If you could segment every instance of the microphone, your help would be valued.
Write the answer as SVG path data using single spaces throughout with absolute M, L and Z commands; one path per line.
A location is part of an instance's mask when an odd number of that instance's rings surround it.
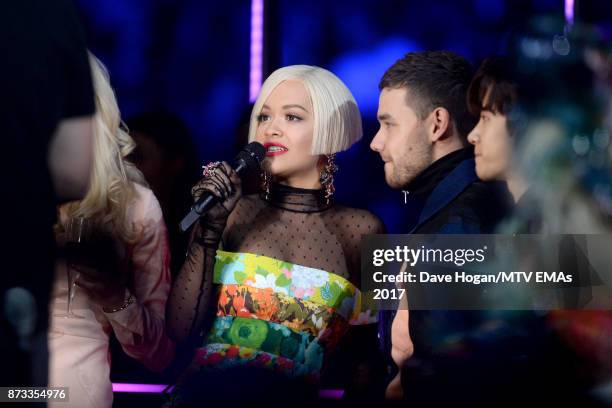
M 251 142 L 241 150 L 235 158 L 231 166 L 240 177 L 247 172 L 255 170 L 260 168 L 260 162 L 264 159 L 266 151 L 262 144 L 257 142 Z M 204 192 L 200 198 L 193 205 L 190 212 L 184 217 L 180 224 L 181 233 L 187 231 L 192 225 L 198 219 L 217 203 L 218 198 L 209 192 Z

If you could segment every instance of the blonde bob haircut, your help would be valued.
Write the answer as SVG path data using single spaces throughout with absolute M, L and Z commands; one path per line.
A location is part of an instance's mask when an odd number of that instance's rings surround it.
M 138 239 L 139 231 L 135 231 L 133 225 L 128 225 L 126 217 L 129 205 L 136 196 L 135 183 L 146 186 L 146 182 L 141 172 L 127 158 L 135 147 L 135 142 L 122 127 L 120 113 L 114 93 L 110 83 L 108 72 L 102 63 L 93 54 L 89 53 L 89 59 L 94 89 L 96 112 L 94 118 L 93 160 L 88 192 L 82 200 L 68 204 L 68 217 L 75 217 L 80 216 L 92 219 L 96 227 L 105 229 L 124 242 L 133 243 Z
M 356 102 L 350 91 L 338 77 L 329 71 L 316 66 L 300 65 L 292 65 L 275 70 L 264 82 L 251 114 L 249 132 L 249 141 L 255 141 L 259 115 L 265 102 L 273 90 L 284 81 L 293 80 L 301 82 L 306 89 L 313 107 L 314 128 L 311 155 L 331 154 L 346 150 L 362 138 L 362 125 L 360 113 Z

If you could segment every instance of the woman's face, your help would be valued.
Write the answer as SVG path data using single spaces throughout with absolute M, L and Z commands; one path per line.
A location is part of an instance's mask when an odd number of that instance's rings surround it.
M 319 157 L 311 154 L 313 138 L 314 120 L 312 103 L 305 87 L 300 81 L 290 80 L 281 83 L 272 91 L 264 103 L 258 117 L 258 122 L 255 140 L 262 143 L 266 149 L 266 165 L 270 173 L 276 177 L 278 181 L 291 186 L 305 188 L 320 188 L 319 173 L 317 166 Z

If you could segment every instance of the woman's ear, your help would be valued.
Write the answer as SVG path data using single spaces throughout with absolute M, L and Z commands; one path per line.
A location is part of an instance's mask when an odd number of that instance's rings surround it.
M 327 162 L 327 159 L 325 155 L 320 155 L 318 156 L 317 165 L 317 169 L 321 170 L 322 169 L 326 166 Z

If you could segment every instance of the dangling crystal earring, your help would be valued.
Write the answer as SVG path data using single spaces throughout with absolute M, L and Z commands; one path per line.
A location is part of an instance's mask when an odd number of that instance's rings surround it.
M 270 187 L 272 178 L 271 174 L 267 171 L 266 170 L 262 170 L 261 176 L 262 182 L 261 186 L 264 193 L 264 198 L 267 200 L 271 199 L 270 198 Z
M 335 191 L 334 180 L 333 174 L 338 171 L 338 167 L 335 163 L 336 153 L 331 153 L 333 154 L 326 155 L 326 163 L 321 173 L 320 177 L 320 181 L 325 191 L 325 197 L 327 205 L 330 205 L 330 200 L 333 195 Z

